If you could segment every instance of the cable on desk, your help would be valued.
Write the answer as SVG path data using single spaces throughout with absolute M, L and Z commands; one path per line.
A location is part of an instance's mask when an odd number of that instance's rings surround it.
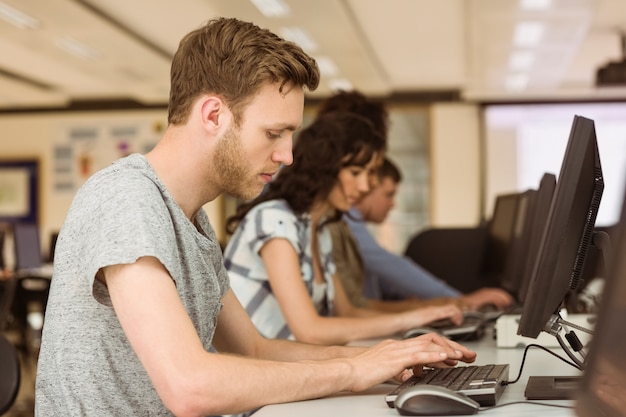
M 513 401 L 515 402 L 504 403 L 493 406 L 487 407 L 482 407 L 478 410 L 481 412 L 489 411 L 493 409 L 511 405 L 522 404 L 536 405 L 550 407 L 564 408 L 568 409 L 572 409 L 575 407 L 572 405 L 566 405 L 549 403 L 545 403 L 533 401 Z
M 583 370 L 584 367 L 583 362 L 578 359 L 570 350 L 563 339 L 560 334 L 557 334 L 556 337 L 559 344 L 565 352 L 576 365 L 577 369 Z M 569 337 L 568 340 L 570 340 Z
M 547 348 L 543 346 L 536 344 L 530 344 L 526 346 L 524 351 L 522 361 L 520 365 L 520 369 L 518 374 L 516 378 L 512 381 L 507 381 L 503 382 L 503 385 L 509 385 L 518 382 L 521 376 L 525 362 L 528 351 L 531 347 L 539 348 L 545 351 L 566 363 L 580 370 L 579 366 L 575 363 L 570 361 Z

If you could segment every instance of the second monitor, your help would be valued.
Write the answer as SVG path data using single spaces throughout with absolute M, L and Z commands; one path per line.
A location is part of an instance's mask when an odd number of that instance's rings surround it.
M 569 332 L 563 339 L 564 326 L 565 322 L 560 315 L 561 309 L 568 297 L 574 294 L 579 286 L 588 250 L 594 238 L 594 226 L 604 187 L 604 183 L 593 120 L 575 115 L 556 187 L 532 272 L 524 306 L 518 329 L 518 334 L 536 339 L 543 330 L 554 336 L 573 362 L 582 370 L 583 365 L 581 347 L 576 345 L 575 335 Z M 558 376 L 552 379 L 530 377 L 527 387 L 527 398 L 536 399 L 547 399 L 566 398 L 570 396 L 574 385 L 569 379 L 561 384 Z M 562 390 L 557 388 L 560 385 L 568 387 Z M 540 385 L 532 385 L 538 381 Z M 570 343 L 571 349 L 565 339 Z

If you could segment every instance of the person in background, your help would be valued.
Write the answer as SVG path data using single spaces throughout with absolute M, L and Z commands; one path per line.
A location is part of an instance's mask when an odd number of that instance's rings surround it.
M 235 215 L 229 219 L 228 225 L 233 234 L 225 250 L 225 265 L 229 273 L 232 289 L 263 336 L 270 338 L 292 338 L 298 341 L 317 344 L 344 344 L 351 341 L 396 335 L 439 319 L 448 318 L 457 323 L 463 320 L 460 309 L 454 304 L 412 310 L 396 314 L 384 314 L 371 309 L 357 308 L 351 304 L 335 271 L 330 238 L 326 226 L 340 219 L 343 213 L 351 208 L 369 188 L 369 178 L 378 154 L 384 149 L 384 139 L 373 128 L 368 120 L 355 114 L 335 112 L 318 118 L 298 135 L 294 149 L 294 164 L 283 168 L 259 198 L 240 206 Z
M 376 173 L 382 162 L 386 152 L 389 123 L 389 115 L 385 103 L 381 100 L 371 98 L 356 90 L 349 91 L 341 90 L 333 95 L 322 101 L 317 111 L 317 116 L 330 113 L 341 112 L 347 112 L 359 115 L 367 119 L 372 124 L 372 128 L 384 138 L 384 147 L 381 152 L 377 153 L 374 163 L 374 169 L 371 171 L 369 181 L 370 188 L 375 188 L 378 180 Z
M 394 312 L 430 305 L 440 305 L 454 301 L 464 308 L 473 310 L 489 304 L 502 308 L 512 302 L 512 298 L 505 292 L 497 289 L 484 289 L 465 295 L 450 286 L 408 258 L 396 255 L 388 251 L 378 244 L 366 227 L 358 208 L 354 208 L 343 216 L 343 220 L 327 225 L 332 237 L 333 254 L 338 271 L 350 299 L 355 306 L 374 308 L 381 311 Z M 361 115 L 371 121 L 374 129 L 387 140 L 390 122 L 387 107 L 384 101 L 369 97 L 358 91 L 340 91 L 322 102 L 317 111 L 317 117 L 334 112 L 350 112 Z M 364 212 L 370 212 L 370 203 L 381 202 L 383 211 L 376 214 L 379 218 L 365 219 L 365 222 L 381 223 L 391 208 L 384 209 L 385 204 L 393 203 L 396 188 L 401 179 L 400 171 L 393 165 L 393 175 L 397 180 L 388 179 L 385 188 L 376 190 L 380 180 L 377 170 L 383 163 L 385 152 L 381 152 L 376 160 L 374 174 L 370 178 L 371 197 L 366 196 L 361 207 Z M 385 289 L 392 289 L 395 293 L 393 299 L 388 298 Z M 398 296 L 404 296 L 398 301 Z
M 217 18 L 184 36 L 173 59 L 167 129 L 155 147 L 145 155 L 132 153 L 93 175 L 76 194 L 59 233 L 36 378 L 35 416 L 200 416 L 238 413 L 267 404 L 316 398 L 341 391 L 360 391 L 393 377 L 403 381 L 425 364 L 448 368 L 460 360 L 472 362 L 476 353 L 460 345 L 433 334 L 404 341 L 386 341 L 370 348 L 317 346 L 264 338 L 258 333 L 230 287 L 218 240 L 202 206 L 224 193 L 248 199 L 256 197 L 282 165 L 292 164 L 292 134 L 302 123 L 305 87 L 313 91 L 320 81 L 316 62 L 296 45 L 250 23 L 235 19 Z
M 391 253 L 378 243 L 367 228 L 366 222 L 378 224 L 383 222 L 394 205 L 397 188 L 402 178 L 399 169 L 389 158 L 385 158 L 378 172 L 378 186 L 360 200 L 344 218 L 352 235 L 336 236 L 333 242 L 333 247 L 340 248 L 336 242 L 344 242 L 343 251 L 334 253 L 335 259 L 352 259 L 343 269 L 354 271 L 358 268 L 365 273 L 365 278 L 360 278 L 355 274 L 339 276 L 351 277 L 353 282 L 352 286 L 363 290 L 352 292 L 354 299 L 359 305 L 363 304 L 384 311 L 402 311 L 408 308 L 413 308 L 424 300 L 431 303 L 452 302 L 456 301 L 464 310 L 476 310 L 485 305 L 493 305 L 500 309 L 504 308 L 513 302 L 512 296 L 504 290 L 497 288 L 483 288 L 464 295 L 437 278 L 408 258 Z M 396 301 L 385 301 L 385 293 L 404 296 L 404 300 Z M 346 242 L 350 242 L 351 247 L 346 248 Z

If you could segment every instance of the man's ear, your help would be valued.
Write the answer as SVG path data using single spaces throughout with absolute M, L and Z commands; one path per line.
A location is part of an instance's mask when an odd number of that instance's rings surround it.
M 217 131 L 224 128 L 227 125 L 227 121 L 230 117 L 230 112 L 223 100 L 216 96 L 212 95 L 206 95 L 201 100 L 200 107 L 201 123 L 207 131 Z

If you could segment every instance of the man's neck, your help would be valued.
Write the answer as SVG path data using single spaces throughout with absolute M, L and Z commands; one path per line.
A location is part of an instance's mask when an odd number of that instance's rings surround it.
M 193 146 L 184 129 L 168 127 L 163 137 L 155 147 L 146 156 L 161 181 L 188 218 L 192 219 L 195 214 L 202 206 L 218 197 L 221 193 L 216 184 L 212 184 L 206 171 L 209 161 L 203 161 L 199 152 L 194 152 Z

